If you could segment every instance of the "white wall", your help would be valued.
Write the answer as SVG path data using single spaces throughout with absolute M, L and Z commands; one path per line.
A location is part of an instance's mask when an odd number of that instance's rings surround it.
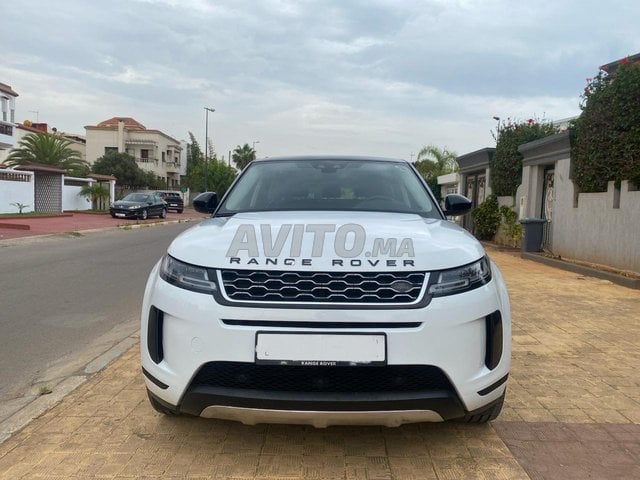
M 552 239 L 552 250 L 554 254 L 569 258 L 607 265 L 624 270 L 640 272 L 640 191 L 629 191 L 629 183 L 623 180 L 619 194 L 619 207 L 615 208 L 617 193 L 614 189 L 614 182 L 609 182 L 607 192 L 597 193 L 579 193 L 577 206 L 573 207 L 575 187 L 569 177 L 570 167 L 570 159 L 557 161 L 555 169 Z
M 90 199 L 79 195 L 79 193 L 82 187 L 76 186 L 64 185 L 62 191 L 62 211 L 81 210 L 90 210 L 92 206 Z
M 12 173 L 7 170 L 0 170 L 0 213 L 18 213 L 19 209 L 11 203 L 21 203 L 29 206 L 23 210 L 23 213 L 34 211 L 34 181 L 32 172 L 18 172 Z M 28 182 L 7 180 L 6 177 L 11 177 L 17 175 L 31 179 Z

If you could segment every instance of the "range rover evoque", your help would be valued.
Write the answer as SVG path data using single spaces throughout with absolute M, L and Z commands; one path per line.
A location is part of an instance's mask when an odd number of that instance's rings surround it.
M 145 290 L 141 318 L 141 363 L 151 405 L 159 412 L 236 420 L 245 423 L 301 423 L 321 427 L 337 424 L 371 424 L 395 426 L 405 423 L 457 419 L 469 422 L 486 422 L 497 417 L 502 407 L 510 365 L 511 321 L 508 295 L 500 272 L 474 237 L 446 218 L 466 213 L 472 205 L 463 195 L 447 195 L 442 210 L 413 166 L 406 161 L 380 158 L 319 156 L 258 159 L 248 165 L 219 203 L 216 193 L 203 193 L 194 200 L 194 208 L 213 216 L 178 236 L 152 270 Z

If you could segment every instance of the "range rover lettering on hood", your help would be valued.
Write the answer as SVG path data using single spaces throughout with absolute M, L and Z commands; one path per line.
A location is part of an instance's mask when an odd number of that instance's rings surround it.
M 240 224 L 237 228 L 226 254 L 230 264 L 265 265 L 291 265 L 313 266 L 313 258 L 330 257 L 332 266 L 376 266 L 382 264 L 386 266 L 414 266 L 415 251 L 412 238 L 380 237 L 369 237 L 363 225 L 348 223 L 340 225 L 327 223 L 309 224 L 286 224 L 273 226 L 269 224 Z M 304 251 L 307 255 L 303 255 L 303 248 L 306 244 Z

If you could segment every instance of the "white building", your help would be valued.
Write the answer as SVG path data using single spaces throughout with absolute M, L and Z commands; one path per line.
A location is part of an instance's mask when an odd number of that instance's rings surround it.
M 179 187 L 182 161 L 180 156 L 183 149 L 179 141 L 161 131 L 147 128 L 131 117 L 115 117 L 99 123 L 94 126 L 85 126 L 86 134 L 86 159 L 91 165 L 106 153 L 111 151 L 128 154 L 134 157 L 139 167 L 146 171 L 152 172 L 159 178 L 165 180 L 168 186 L 174 188 Z
M 16 141 L 15 134 L 15 100 L 18 95 L 10 86 L 0 82 L 0 102 L 1 106 L 0 129 L 0 164 L 6 159 L 8 152 L 14 145 Z

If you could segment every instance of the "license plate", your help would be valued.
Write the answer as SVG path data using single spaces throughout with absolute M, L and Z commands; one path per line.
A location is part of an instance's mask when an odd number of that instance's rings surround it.
M 123 213 L 116 213 L 115 215 L 118 217 L 125 217 L 125 214 Z
M 316 366 L 371 365 L 386 365 L 386 334 L 332 334 L 304 333 L 285 333 L 257 332 L 256 336 L 255 363 L 270 364 Z
M 169 206 L 176 207 L 177 207 L 177 204 L 169 204 Z

